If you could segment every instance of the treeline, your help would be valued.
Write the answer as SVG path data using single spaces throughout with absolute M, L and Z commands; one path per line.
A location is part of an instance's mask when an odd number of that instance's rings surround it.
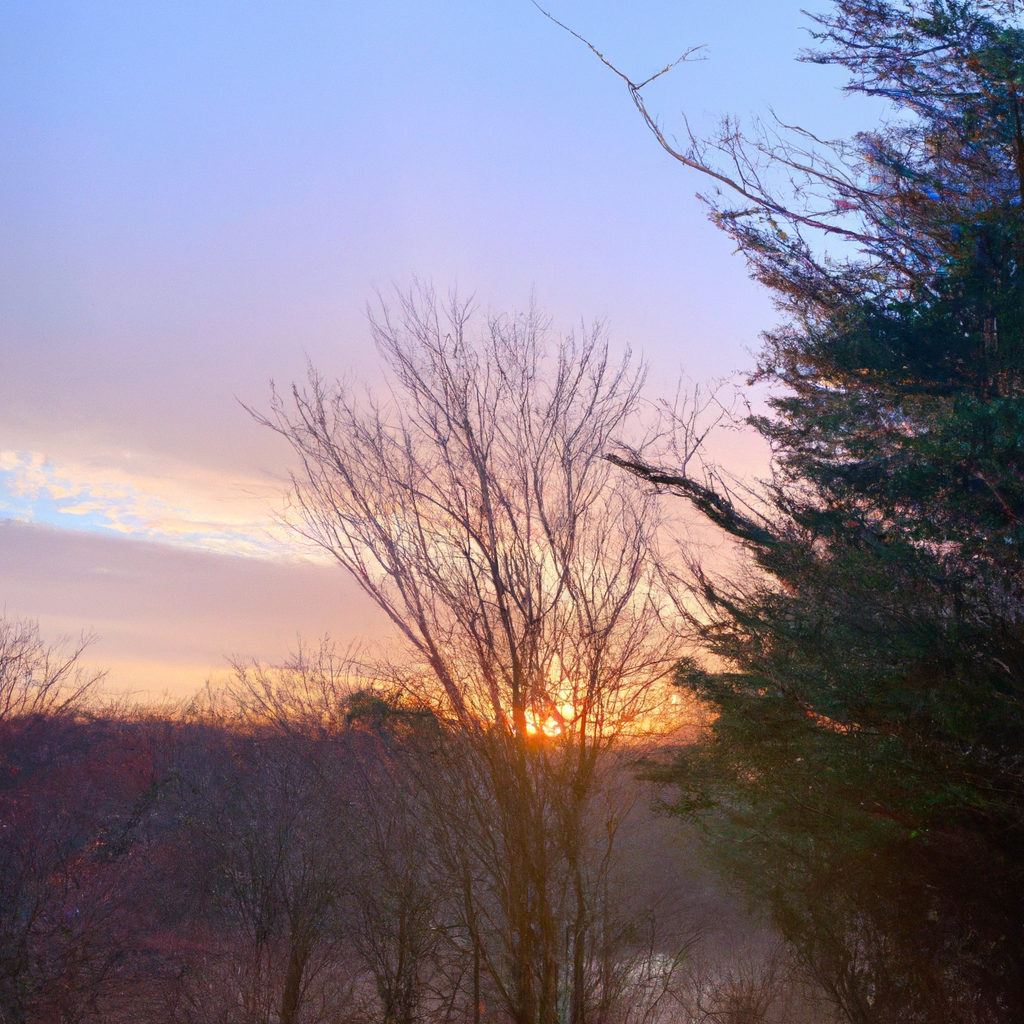
M 270 675 L 251 666 L 240 671 L 233 686 L 162 714 L 123 708 L 102 713 L 79 697 L 33 711 L 15 710 L 0 721 L 0 1020 L 7 1022 L 163 1022 L 167 1024 L 467 1021 L 508 1019 L 516 970 L 508 914 L 522 895 L 496 892 L 459 792 L 472 785 L 472 753 L 431 712 L 384 693 L 354 689 L 321 657 Z M 820 1004 L 771 934 L 758 926 L 694 864 L 692 844 L 648 810 L 650 796 L 624 771 L 602 781 L 602 803 L 615 805 L 616 856 L 601 869 L 600 905 L 588 927 L 595 935 L 586 967 L 587 1019 L 632 1022 L 822 1020 Z M 563 938 L 573 923 L 572 899 L 553 898 Z M 595 841 L 586 854 L 607 859 L 608 844 Z M 557 860 L 558 823 L 551 820 L 550 854 Z M 553 886 L 565 885 L 565 872 L 552 865 Z

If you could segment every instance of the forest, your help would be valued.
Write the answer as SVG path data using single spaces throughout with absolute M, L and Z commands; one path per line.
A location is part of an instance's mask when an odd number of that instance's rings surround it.
M 640 361 L 615 353 L 600 328 L 559 335 L 540 312 L 489 314 L 420 285 L 381 305 L 369 321 L 387 386 L 369 392 L 317 372 L 249 413 L 290 444 L 295 460 L 287 514 L 290 527 L 355 581 L 392 623 L 395 640 L 382 651 L 304 645 L 282 666 L 237 660 L 231 682 L 167 708 L 102 703 L 98 680 L 80 667 L 83 647 L 44 641 L 34 623 L 7 619 L 0 633 L 0 1021 L 138 1021 L 585 1024 L 1008 1023 L 1024 1015 L 1024 290 L 1024 29 L 1014 0 L 840 0 L 814 19 L 807 61 L 846 69 L 849 91 L 878 99 L 886 112 L 874 129 L 834 143 L 782 123 L 722 121 L 717 135 L 674 138 L 648 110 L 643 89 L 581 38 L 624 86 L 665 154 L 710 186 L 703 200 L 780 310 L 747 383 L 767 390 L 765 408 L 742 414 L 711 387 L 653 407 Z M 714 461 L 711 431 L 755 430 L 773 453 L 768 480 L 739 480 Z
M 530 836 L 484 837 L 465 809 L 497 816 L 499 811 L 466 766 L 476 761 L 464 738 L 450 733 L 425 710 L 357 691 L 330 649 L 307 652 L 286 669 L 241 671 L 232 692 L 174 709 L 118 709 L 101 716 L 75 705 L 6 718 L 3 724 L 3 908 L 0 923 L 5 1021 L 455 1021 L 511 1019 L 538 953 L 523 958 L 515 914 L 535 914 L 535 902 L 502 888 L 512 867 L 505 845 Z M 784 1013 L 808 1001 L 776 939 L 694 866 L 694 840 L 649 811 L 649 795 L 620 761 L 606 764 L 585 853 L 585 1020 L 760 1019 L 771 1005 Z M 559 925 L 556 966 L 565 973 L 573 940 L 564 930 L 579 892 L 567 885 L 566 839 L 552 822 L 547 840 L 549 912 Z M 38 639 L 24 629 L 5 633 L 5 654 Z M 566 1015 L 566 977 L 562 976 L 555 1013 Z

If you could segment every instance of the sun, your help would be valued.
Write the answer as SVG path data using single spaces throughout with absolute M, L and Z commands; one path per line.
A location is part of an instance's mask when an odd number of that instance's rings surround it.
M 526 734 L 532 736 L 541 735 L 551 738 L 557 737 L 563 733 L 567 724 L 572 721 L 575 716 L 575 709 L 572 704 L 564 703 L 558 707 L 557 714 L 550 714 L 544 717 L 533 711 L 526 711 Z

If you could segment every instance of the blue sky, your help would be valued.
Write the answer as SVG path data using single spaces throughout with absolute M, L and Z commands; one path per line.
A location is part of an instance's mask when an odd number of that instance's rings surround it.
M 0 3 L 0 487 L 0 517 L 19 527 L 0 532 L 0 596 L 9 614 L 33 615 L 54 629 L 97 627 L 104 637 L 93 651 L 126 686 L 193 686 L 231 650 L 280 659 L 298 632 L 353 635 L 363 611 L 333 625 L 268 592 L 240 618 L 204 603 L 201 646 L 175 661 L 173 636 L 189 634 L 188 598 L 175 614 L 141 623 L 139 594 L 147 587 L 186 594 L 198 553 L 244 575 L 243 562 L 293 561 L 297 553 L 271 519 L 289 456 L 274 437 L 256 427 L 239 403 L 266 405 L 270 378 L 285 384 L 303 375 L 307 356 L 329 375 L 375 372 L 364 307 L 374 294 L 419 278 L 474 294 L 484 308 L 522 307 L 534 298 L 562 328 L 603 317 L 614 342 L 641 351 L 668 388 L 682 369 L 697 380 L 749 366 L 759 331 L 773 323 L 772 309 L 693 195 L 702 184 L 655 147 L 620 84 L 583 46 L 543 18 L 529 0 L 322 2 L 56 2 Z M 552 13 L 584 34 L 632 75 L 643 76 L 696 44 L 707 44 L 706 60 L 681 66 L 649 89 L 649 103 L 670 130 L 683 110 L 701 127 L 721 113 L 777 112 L 824 135 L 845 135 L 870 123 L 878 112 L 841 96 L 839 73 L 793 61 L 808 39 L 798 4 L 786 2 L 552 2 Z M 99 616 L 69 598 L 83 586 L 59 575 L 70 545 L 93 552 L 100 537 L 105 559 L 150 568 L 94 576 Z M 47 586 L 28 579 L 21 553 L 33 528 L 33 548 Z

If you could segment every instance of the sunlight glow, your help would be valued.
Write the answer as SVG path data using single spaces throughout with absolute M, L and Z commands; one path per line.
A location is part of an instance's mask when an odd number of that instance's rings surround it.
M 540 715 L 532 711 L 526 711 L 526 734 L 533 736 L 540 734 L 552 738 L 559 736 L 563 731 L 563 724 L 556 716 L 550 715 L 542 720 Z M 564 719 L 571 716 L 563 716 Z

